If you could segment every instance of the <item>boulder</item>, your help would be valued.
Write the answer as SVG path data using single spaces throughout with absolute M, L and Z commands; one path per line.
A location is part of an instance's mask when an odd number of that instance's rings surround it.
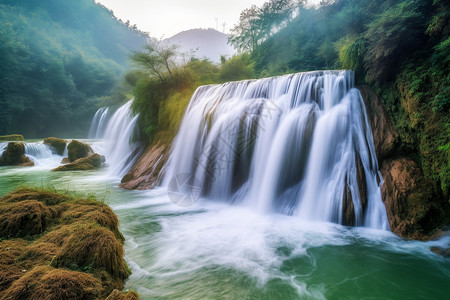
M 45 139 L 44 139 L 43 143 L 51 147 L 54 152 L 59 155 L 63 155 L 64 151 L 66 147 L 67 141 L 63 139 L 53 137 L 49 137 Z
M 71 162 L 69 160 L 68 157 L 64 157 L 60 163 L 63 164 L 67 164 Z
M 376 153 L 379 163 L 385 158 L 393 155 L 399 143 L 399 135 L 395 130 L 391 122 L 388 114 L 381 100 L 369 86 L 365 85 L 358 87 L 363 98 L 366 109 L 368 120 L 372 130 Z
M 168 159 L 169 153 L 169 147 L 164 143 L 157 143 L 156 145 L 148 147 L 126 175 L 122 179 L 121 184 L 118 186 L 125 189 L 134 189 L 143 190 L 153 188 L 158 185 L 161 177 L 162 169 Z
M 94 153 L 91 147 L 87 144 L 76 140 L 72 140 L 69 144 L 67 148 L 68 150 L 68 158 L 70 162 L 73 162 L 78 159 L 87 157 Z
M 105 157 L 100 155 L 96 153 L 94 153 L 87 157 L 81 158 L 78 159 L 70 163 L 63 165 L 51 170 L 52 171 L 64 171 L 85 170 L 90 170 L 100 168 L 101 166 L 105 161 Z
M 24 154 L 25 152 L 25 147 L 23 143 L 17 142 L 9 142 L 6 149 L 3 153 L 0 159 L 0 166 L 14 165 L 23 166 L 34 166 L 34 163 Z
M 436 197 L 432 182 L 424 177 L 419 166 L 414 160 L 405 157 L 383 160 L 380 170 L 384 180 L 384 184 L 381 187 L 382 198 L 385 205 L 391 231 L 405 238 L 425 240 L 430 238 L 430 236 L 440 226 L 444 219 L 444 212 L 441 205 L 435 201 Z

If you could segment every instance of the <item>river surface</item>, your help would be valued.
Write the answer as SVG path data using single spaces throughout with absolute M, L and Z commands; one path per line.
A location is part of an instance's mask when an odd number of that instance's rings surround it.
M 148 191 L 129 191 L 118 188 L 119 179 L 109 176 L 107 168 L 93 171 L 49 172 L 51 168 L 57 166 L 62 157 L 54 156 L 38 159 L 36 167 L 0 167 L 0 196 L 22 186 L 54 187 L 61 190 L 72 190 L 95 195 L 113 208 L 120 221 L 120 229 L 125 237 L 125 256 L 132 273 L 126 284 L 126 289 L 134 289 L 141 295 L 141 299 L 447 299 L 450 292 L 450 261 L 431 252 L 428 248 L 449 243 L 449 238 L 428 242 L 406 241 L 388 232 L 361 228 L 350 228 L 334 224 L 303 222 L 300 218 L 273 213 L 258 213 L 246 206 L 234 206 L 201 200 L 189 208 L 174 206 L 164 188 Z

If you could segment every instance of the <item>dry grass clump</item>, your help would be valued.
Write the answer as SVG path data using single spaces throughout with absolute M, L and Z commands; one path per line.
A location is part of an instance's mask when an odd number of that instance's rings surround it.
M 49 300 L 72 299 L 101 299 L 101 281 L 90 274 L 79 272 L 52 268 L 48 266 L 41 266 L 35 268 L 14 282 L 5 292 L 3 296 L 4 299 L 45 299 Z
M 113 290 L 113 292 L 104 300 L 138 300 L 139 298 L 138 294 L 136 292 L 132 291 L 126 292 L 128 293 L 123 293 L 120 291 L 116 289 L 117 290 Z
M 0 242 L 0 296 L 2 291 L 9 287 L 11 283 L 20 278 L 23 274 L 24 269 L 22 265 L 17 262 L 17 258 L 21 256 L 24 250 L 28 243 L 27 241 L 20 239 L 13 240 L 4 240 Z
M 103 269 L 113 276 L 121 279 L 125 279 L 131 274 L 123 258 L 123 246 L 111 231 L 104 227 L 92 225 L 84 225 L 74 224 L 72 227 L 73 231 L 70 237 L 65 240 L 60 250 L 52 262 L 52 266 L 59 267 L 72 268 L 76 267 L 85 268 L 91 267 L 97 269 Z
M 41 202 L 48 206 L 52 206 L 57 205 L 61 203 L 73 200 L 73 197 L 68 195 L 54 192 L 43 189 L 31 188 L 22 187 L 0 198 L 0 203 L 5 203 L 18 202 L 26 200 L 36 200 Z
M 129 276 L 130 272 L 123 258 L 123 237 L 118 229 L 119 223 L 117 217 L 109 207 L 93 200 L 76 198 L 72 196 L 39 189 L 22 188 L 0 198 L 0 299 L 104 299 L 115 289 L 122 289 L 124 280 Z M 9 239 L 13 237 L 22 237 L 27 239 Z M 122 298 L 131 300 L 136 298 Z
M 92 206 L 92 201 L 85 201 L 81 200 L 78 201 L 68 209 L 61 214 L 62 221 L 66 224 L 70 224 L 74 222 L 94 222 L 101 226 L 105 227 L 114 232 L 117 238 L 123 241 L 124 238 L 118 230 L 119 222 L 116 215 L 114 213 L 108 206 L 104 205 L 103 206 L 96 203 Z
M 50 210 L 45 205 L 38 201 L 34 200 L 27 200 L 19 203 L 11 203 L 0 206 L 0 236 L 8 238 L 15 237 L 26 237 L 42 233 L 46 228 L 48 220 L 51 215 Z

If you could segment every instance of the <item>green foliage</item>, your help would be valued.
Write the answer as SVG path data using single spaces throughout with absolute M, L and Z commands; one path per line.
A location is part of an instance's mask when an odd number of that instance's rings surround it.
M 366 50 L 366 43 L 364 39 L 356 37 L 351 37 L 347 36 L 342 38 L 335 43 L 335 47 L 338 52 L 340 66 L 345 69 L 355 70 L 356 78 L 359 80 L 363 79 L 365 74 L 364 57 Z
M 99 101 L 103 97 L 111 95 L 115 86 L 128 66 L 128 54 L 131 49 L 139 49 L 145 42 L 145 36 L 117 20 L 112 12 L 90 0 L 48 1 L 1 1 L 0 6 L 0 69 L 0 133 L 9 133 L 17 130 L 30 138 L 67 135 L 84 137 Z
M 245 53 L 238 56 L 234 56 L 228 60 L 227 60 L 222 64 L 219 77 L 222 82 L 237 80 L 249 79 L 254 77 L 254 72 L 252 63 L 250 60 L 250 55 Z
M 369 81 L 391 79 L 393 78 L 399 66 L 400 58 L 406 59 L 408 54 L 413 52 L 421 46 L 425 37 L 424 33 L 426 28 L 426 17 L 423 12 L 425 1 L 403 1 L 385 11 L 381 14 L 372 22 L 368 25 L 368 29 L 365 33 L 365 37 L 368 41 L 368 49 L 365 58 L 368 72 L 367 75 Z

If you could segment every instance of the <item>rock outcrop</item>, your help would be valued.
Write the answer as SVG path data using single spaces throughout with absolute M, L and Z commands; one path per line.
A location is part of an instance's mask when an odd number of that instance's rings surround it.
M 380 162 L 385 158 L 394 155 L 397 146 L 399 142 L 399 135 L 395 130 L 391 122 L 388 114 L 383 105 L 381 100 L 369 86 L 364 85 L 358 87 L 360 91 L 364 101 L 368 118 L 372 129 L 375 148 L 378 160 Z
M 84 158 L 94 153 L 91 147 L 87 144 L 76 140 L 72 140 L 67 147 L 68 151 L 68 158 L 70 162 L 74 162 L 76 160 L 80 158 Z
M 124 280 L 131 274 L 124 259 L 123 243 L 124 239 L 119 230 L 117 217 L 109 207 L 99 202 L 40 189 L 22 188 L 0 198 L 0 299 L 138 299 L 138 295 L 132 292 L 125 295 L 117 291 L 124 287 Z
M 17 142 L 10 142 L 0 158 L 0 166 L 5 166 L 9 165 L 16 166 L 34 166 L 34 164 L 25 154 L 25 147 L 23 143 Z
M 63 165 L 51 170 L 52 171 L 64 171 L 85 170 L 90 170 L 100 168 L 105 161 L 105 157 L 100 155 L 96 153 L 94 153 L 87 157 L 81 158 L 78 159 L 74 161 Z
M 138 160 L 126 175 L 122 179 L 120 187 L 126 189 L 134 189 L 143 190 L 153 188 L 158 185 L 162 175 L 161 172 L 163 167 L 167 161 L 169 154 L 169 147 L 162 143 L 158 143 L 155 145 L 147 148 Z
M 439 202 L 439 197 L 433 187 L 433 183 L 424 177 L 419 164 L 400 149 L 401 143 L 399 136 L 391 122 L 381 100 L 369 86 L 359 86 L 360 90 L 364 100 L 370 125 L 371 125 L 377 157 L 384 183 L 381 187 L 382 197 L 386 209 L 391 231 L 404 238 L 425 240 L 432 238 L 434 233 L 445 224 L 445 209 L 449 204 Z
M 54 152 L 55 153 L 59 155 L 63 155 L 64 151 L 66 147 L 67 141 L 63 139 L 53 137 L 49 137 L 45 139 L 44 139 L 43 143 L 49 146 Z
M 10 135 L 4 135 L 0 136 L 0 142 L 11 141 L 24 141 L 24 136 L 19 134 L 14 134 Z
M 444 216 L 443 212 L 439 204 L 434 201 L 435 197 L 432 182 L 424 177 L 418 164 L 411 158 L 397 158 L 384 160 L 381 166 L 380 170 L 385 183 L 381 186 L 382 198 L 385 204 L 391 231 L 405 238 L 418 239 L 423 240 L 433 233 L 436 228 L 440 225 Z

